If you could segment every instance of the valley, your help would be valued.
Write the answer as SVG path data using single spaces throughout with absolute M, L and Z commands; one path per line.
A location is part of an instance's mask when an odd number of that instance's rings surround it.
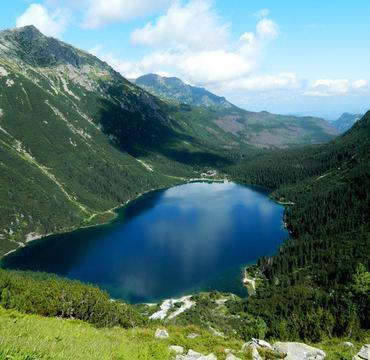
M 95 56 L 42 33 L 33 25 L 0 31 L 0 329 L 0 357 L 33 358 L 59 358 L 72 358 L 64 344 L 73 342 L 77 358 L 85 358 L 90 342 L 98 343 L 107 358 L 168 359 L 175 358 L 168 346 L 173 345 L 205 354 L 216 353 L 219 359 L 231 359 L 226 348 L 241 359 L 262 356 L 265 360 L 282 358 L 278 351 L 255 346 L 243 348 L 243 343 L 256 339 L 305 342 L 326 350 L 328 359 L 350 359 L 369 341 L 370 157 L 370 112 L 366 113 L 342 134 L 322 119 L 243 110 L 205 89 L 188 85 L 176 78 L 167 78 L 151 74 L 131 82 Z M 244 272 L 253 286 L 248 297 L 241 283 Z M 157 331 L 166 328 L 170 334 L 163 342 L 154 336 Z M 70 331 L 78 335 L 71 341 Z M 50 328 L 59 330 L 49 336 Z M 121 340 L 126 346 L 115 347 Z M 342 344 L 351 341 L 350 349 Z

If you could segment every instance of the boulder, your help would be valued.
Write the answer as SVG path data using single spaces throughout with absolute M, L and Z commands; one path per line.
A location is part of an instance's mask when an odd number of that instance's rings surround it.
M 168 330 L 162 329 L 157 329 L 154 336 L 157 339 L 164 339 L 169 337 L 169 335 L 167 331 Z
M 187 338 L 192 339 L 194 339 L 200 336 L 199 334 L 195 333 L 189 333 L 187 336 Z
M 354 347 L 354 344 L 350 342 L 346 341 L 348 342 L 344 342 L 343 341 L 342 346 L 349 347 Z
M 323 360 L 326 356 L 325 352 L 320 349 L 312 347 L 303 343 L 293 342 L 278 342 L 273 345 L 273 350 L 282 353 L 286 355 L 284 360 Z
M 169 350 L 177 354 L 183 354 L 184 352 L 184 348 L 182 346 L 172 345 L 170 347 L 169 345 Z
M 258 351 L 256 347 L 253 347 L 252 354 L 252 359 L 255 360 L 263 360 L 259 353 L 258 352 Z
M 365 344 L 360 350 L 353 358 L 353 360 L 370 360 L 370 344 Z
M 245 349 L 261 348 L 268 349 L 272 349 L 272 346 L 266 341 L 259 339 L 252 338 L 251 341 L 248 342 L 242 345 L 242 351 L 247 350 Z
M 233 354 L 232 353 L 228 353 L 226 356 L 225 360 L 241 360 L 241 359 L 237 357 Z
M 204 355 L 195 351 L 191 349 L 189 349 L 188 353 L 185 355 L 177 355 L 175 360 L 217 360 L 217 357 L 213 354 Z

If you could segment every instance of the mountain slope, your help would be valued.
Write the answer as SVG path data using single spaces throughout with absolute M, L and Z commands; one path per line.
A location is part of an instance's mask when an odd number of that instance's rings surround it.
M 137 79 L 135 83 L 155 95 L 169 102 L 172 107 L 172 116 L 186 124 L 186 131 L 196 134 L 209 142 L 229 149 L 241 147 L 274 148 L 280 148 L 300 146 L 310 144 L 326 142 L 334 138 L 337 134 L 336 129 L 322 119 L 314 117 L 302 117 L 272 114 L 265 111 L 257 113 L 243 110 L 233 105 L 226 100 L 215 95 L 202 88 L 193 87 L 184 83 L 180 79 L 163 77 L 153 74 L 148 74 Z
M 160 101 L 125 79 L 103 62 L 88 54 L 52 38 L 47 38 L 32 26 L 0 32 L 0 35 L 0 192 L 0 255 L 39 235 L 65 230 L 91 223 L 96 223 L 114 215 L 108 210 L 147 190 L 178 182 L 166 174 L 182 176 L 193 174 L 192 168 L 180 161 L 184 158 L 191 163 L 192 156 L 206 158 L 208 154 L 204 147 L 184 144 L 180 133 L 174 130 L 175 123 L 166 113 Z M 152 156 L 151 166 L 137 156 Z
M 155 95 L 166 100 L 173 100 L 190 105 L 206 107 L 212 106 L 225 108 L 235 107 L 223 97 L 218 96 L 210 92 L 203 88 L 188 85 L 178 78 L 174 77 L 164 77 L 154 74 L 146 74 L 134 80 L 135 83 L 146 90 Z
M 338 131 L 339 133 L 343 133 L 352 127 L 354 123 L 360 119 L 364 115 L 360 114 L 343 113 L 339 118 L 331 123 L 331 125 L 335 127 Z

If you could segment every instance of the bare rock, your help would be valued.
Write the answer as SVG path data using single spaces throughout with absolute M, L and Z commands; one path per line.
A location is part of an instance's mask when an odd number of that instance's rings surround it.
M 355 345 L 351 342 L 347 341 L 348 342 L 344 342 L 343 341 L 342 346 L 349 347 L 353 348 L 354 346 Z
M 192 339 L 194 339 L 200 336 L 199 334 L 195 333 L 189 333 L 187 336 L 187 338 Z
M 189 349 L 188 353 L 185 355 L 177 355 L 175 360 L 217 360 L 217 357 L 213 354 L 204 355 L 195 351 L 191 349 Z
M 272 349 L 272 346 L 267 341 L 259 339 L 252 338 L 251 341 L 250 341 L 246 343 L 242 346 L 242 351 L 247 350 L 245 349 L 261 348 L 268 349 Z
M 252 359 L 255 360 L 263 360 L 258 351 L 256 347 L 253 347 L 252 354 Z
M 320 360 L 325 359 L 326 355 L 324 351 L 320 349 L 312 347 L 303 343 L 293 342 L 278 342 L 273 345 L 273 350 L 277 351 L 286 355 L 284 360 Z
M 225 360 L 241 360 L 241 359 L 237 357 L 233 354 L 232 353 L 228 353 L 226 356 Z
M 353 360 L 370 360 L 370 344 L 365 344 L 360 350 L 353 358 Z
M 157 329 L 154 336 L 157 339 L 164 339 L 169 337 L 169 335 L 167 331 L 168 330 L 162 329 Z
M 177 354 L 183 354 L 184 352 L 184 348 L 182 346 L 172 345 L 170 347 L 169 345 L 169 350 Z

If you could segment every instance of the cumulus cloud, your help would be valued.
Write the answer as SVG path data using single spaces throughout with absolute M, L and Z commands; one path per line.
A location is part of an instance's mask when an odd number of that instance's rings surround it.
M 193 50 L 202 49 L 213 49 L 223 47 L 227 45 L 229 38 L 229 25 L 221 23 L 218 15 L 212 8 L 211 0 L 194 0 L 184 5 L 179 2 L 174 3 L 163 16 L 159 17 L 155 23 L 150 22 L 140 29 L 137 29 L 131 34 L 132 42 L 158 48 L 181 47 L 185 47 Z
M 113 22 L 130 20 L 134 18 L 145 16 L 154 11 L 160 10 L 168 5 L 173 0 L 109 0 L 111 1 L 103 0 L 86 0 L 83 2 L 87 2 L 83 24 L 86 28 L 97 28 Z
M 69 14 L 64 10 L 56 10 L 50 13 L 47 8 L 39 4 L 34 4 L 30 5 L 22 15 L 17 18 L 16 22 L 16 26 L 20 27 L 28 25 L 34 25 L 42 32 L 46 35 L 51 36 L 58 37 L 65 29 L 69 19 Z
M 264 75 L 247 77 L 232 81 L 224 85 L 225 90 L 230 91 L 242 92 L 246 92 L 253 91 L 253 92 L 260 91 L 283 90 L 297 90 L 301 88 L 303 83 L 297 76 L 295 73 L 279 73 L 272 75 L 270 74 Z
M 369 90 L 368 85 L 366 80 L 360 79 L 353 81 L 346 79 L 319 79 L 314 81 L 304 93 L 306 95 L 314 97 L 324 97 L 341 95 L 350 94 L 354 94 L 360 91 Z
M 270 41 L 278 36 L 279 30 L 277 24 L 264 16 L 267 12 L 258 20 L 255 30 L 244 33 L 237 42 L 231 41 L 230 24 L 223 21 L 214 8 L 212 0 L 191 0 L 185 3 L 178 1 L 173 3 L 162 16 L 140 28 L 133 31 L 131 37 L 133 43 L 152 48 L 151 52 L 138 61 L 129 63 L 111 58 L 110 63 L 120 71 L 125 68 L 128 72 L 122 73 L 127 76 L 127 74 L 152 72 L 172 74 L 180 77 L 192 84 L 206 86 L 217 83 L 229 81 L 246 76 L 257 67 L 264 49 Z

